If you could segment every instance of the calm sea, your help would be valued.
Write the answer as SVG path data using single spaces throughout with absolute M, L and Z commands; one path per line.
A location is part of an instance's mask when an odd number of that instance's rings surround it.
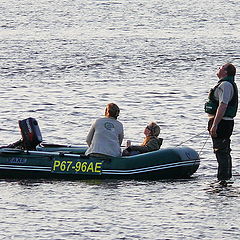
M 211 148 L 211 142 L 206 131 L 207 118 L 202 108 L 209 90 L 217 81 L 216 74 L 217 68 L 228 61 L 234 63 L 239 71 L 235 80 L 240 81 L 240 39 L 239 35 L 240 23 L 240 2 L 232 0 L 197 1 L 177 0 L 162 1 L 158 0 L 17 0 L 1 0 L 0 9 L 0 93 L 1 107 L 0 128 L 1 132 L 0 139 L 1 145 L 11 143 L 21 138 L 17 121 L 29 117 L 37 118 L 45 142 L 62 144 L 85 145 L 85 138 L 92 122 L 103 115 L 105 106 L 109 102 L 116 102 L 121 109 L 119 120 L 123 123 L 125 131 L 125 140 L 130 139 L 135 145 L 142 142 L 144 128 L 149 121 L 157 121 L 161 127 L 161 136 L 164 140 L 163 147 L 189 146 L 197 150 L 201 157 L 201 166 L 191 180 L 165 181 L 123 181 L 119 180 L 89 181 L 25 181 L 0 180 L 0 239 L 41 239 L 52 240 L 79 239 L 83 240 L 102 239 L 113 240 L 152 239 L 156 240 L 229 239 L 240 239 L 240 115 L 236 116 L 235 130 L 232 137 L 233 177 L 233 185 L 220 189 L 211 187 L 211 183 L 216 179 L 216 170 L 217 164 Z

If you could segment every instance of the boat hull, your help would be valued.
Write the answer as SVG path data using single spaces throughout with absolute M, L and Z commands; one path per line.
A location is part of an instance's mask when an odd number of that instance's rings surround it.
M 148 153 L 125 157 L 101 157 L 97 158 L 87 157 L 83 154 L 85 149 L 70 149 L 68 148 L 60 150 L 52 151 L 45 149 L 34 151 L 28 151 L 13 149 L 8 149 L 0 149 L 0 178 L 29 178 L 60 179 L 105 179 L 109 178 L 122 179 L 161 179 L 184 178 L 188 178 L 196 172 L 199 166 L 200 162 L 197 152 L 190 148 L 172 148 L 164 149 Z

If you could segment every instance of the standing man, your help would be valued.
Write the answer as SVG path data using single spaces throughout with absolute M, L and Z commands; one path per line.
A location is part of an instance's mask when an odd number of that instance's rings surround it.
M 217 159 L 218 163 L 218 170 L 217 177 L 220 184 L 226 186 L 227 184 L 226 180 L 229 180 L 232 176 L 232 161 L 230 153 L 231 152 L 230 143 L 230 137 L 231 137 L 234 125 L 234 117 L 236 116 L 238 105 L 238 90 L 234 79 L 236 72 L 236 67 L 232 64 L 228 63 L 219 68 L 217 75 L 219 79 L 217 84 L 214 88 L 210 90 L 208 100 L 205 104 L 205 112 L 208 113 L 209 118 L 208 125 L 208 130 L 212 138 L 213 145 L 213 149 Z

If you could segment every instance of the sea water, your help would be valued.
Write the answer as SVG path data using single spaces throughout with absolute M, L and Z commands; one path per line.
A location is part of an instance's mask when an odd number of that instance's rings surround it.
M 113 102 L 118 104 L 121 110 L 119 120 L 124 124 L 125 136 L 124 143 L 129 139 L 134 144 L 140 144 L 144 137 L 143 131 L 148 122 L 157 121 L 161 127 L 161 136 L 164 140 L 162 148 L 182 146 L 192 147 L 199 152 L 201 159 L 200 167 L 190 180 L 142 181 L 119 180 L 87 181 L 0 180 L 0 212 L 2 217 L 0 221 L 0 239 L 154 239 L 230 239 L 240 239 L 239 211 L 240 203 L 240 119 L 237 115 L 232 140 L 233 174 L 233 184 L 225 188 L 212 187 L 212 183 L 216 178 L 217 164 L 206 129 L 207 118 L 203 108 L 209 90 L 217 82 L 216 73 L 218 67 L 227 62 L 233 62 L 239 73 L 240 51 L 240 1 L 215 0 L 211 1 L 181 0 L 160 1 L 156 0 L 57 0 L 15 0 L 11 1 L 1 0 L 0 31 L 0 70 L 1 92 L 0 143 L 4 145 L 17 141 L 20 137 L 18 121 L 32 116 L 37 119 L 42 132 L 44 142 L 61 144 L 86 145 L 85 141 L 88 130 L 95 119 L 103 116 L 106 103 Z M 240 79 L 238 72 L 235 81 Z

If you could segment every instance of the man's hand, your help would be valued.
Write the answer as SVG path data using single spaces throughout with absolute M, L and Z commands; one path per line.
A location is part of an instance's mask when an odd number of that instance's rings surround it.
M 210 130 L 209 132 L 212 138 L 213 136 L 213 138 L 217 137 L 217 126 L 213 125 Z
M 212 138 L 217 137 L 217 127 L 219 123 L 222 119 L 224 115 L 228 105 L 224 103 L 221 102 L 218 107 L 216 113 L 215 117 L 214 118 L 213 124 L 209 132 Z

